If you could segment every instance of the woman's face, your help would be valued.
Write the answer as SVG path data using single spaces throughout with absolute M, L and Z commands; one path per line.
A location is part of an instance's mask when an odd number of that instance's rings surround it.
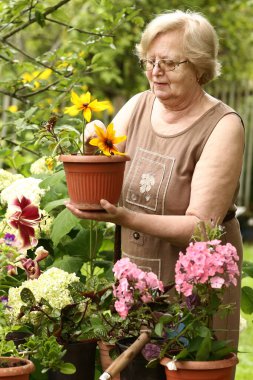
M 188 98 L 188 97 L 193 95 L 195 90 L 199 90 L 199 86 L 197 80 L 196 72 L 193 66 L 189 62 L 178 65 L 173 71 L 166 71 L 161 69 L 157 63 L 153 69 L 145 72 L 152 91 L 161 102 L 171 104 L 179 104 Z M 183 54 L 183 33 L 180 31 L 170 31 L 163 34 L 158 35 L 151 43 L 147 53 L 147 59 L 157 62 L 162 59 L 168 59 L 178 63 L 188 59 Z

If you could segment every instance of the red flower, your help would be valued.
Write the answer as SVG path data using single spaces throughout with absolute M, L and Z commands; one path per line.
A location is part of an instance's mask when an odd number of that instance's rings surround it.
M 37 239 L 35 238 L 35 234 L 34 227 L 40 223 L 41 217 L 39 212 L 39 208 L 33 204 L 32 204 L 30 200 L 23 196 L 22 196 L 20 200 L 17 197 L 13 202 L 13 206 L 14 204 L 16 210 L 9 218 L 9 225 L 18 230 L 21 238 L 23 242 L 22 248 L 26 248 L 37 245 Z

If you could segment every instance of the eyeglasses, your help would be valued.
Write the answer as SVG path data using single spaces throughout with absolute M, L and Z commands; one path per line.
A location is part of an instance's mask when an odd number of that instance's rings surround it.
M 140 64 L 141 68 L 145 71 L 152 71 L 157 64 L 159 68 L 164 71 L 172 71 L 176 69 L 180 64 L 187 63 L 188 61 L 189 60 L 185 60 L 180 62 L 175 62 L 171 60 L 167 59 L 162 59 L 158 61 L 155 61 L 147 59 L 142 59 L 141 61 L 140 59 Z

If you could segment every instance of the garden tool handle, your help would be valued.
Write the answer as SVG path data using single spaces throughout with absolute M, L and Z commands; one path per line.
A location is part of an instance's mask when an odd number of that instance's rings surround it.
M 142 331 L 139 337 L 119 356 L 112 363 L 99 378 L 99 380 L 109 380 L 111 379 L 123 370 L 127 366 L 149 341 L 150 339 L 150 331 L 148 330 L 142 330 Z

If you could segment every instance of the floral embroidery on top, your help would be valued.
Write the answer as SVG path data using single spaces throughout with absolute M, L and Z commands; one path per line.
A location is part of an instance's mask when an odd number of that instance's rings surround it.
M 142 174 L 140 182 L 140 191 L 141 193 L 148 192 L 150 191 L 152 186 L 154 186 L 155 182 L 155 180 L 154 176 L 148 173 L 143 173 L 145 174 Z

